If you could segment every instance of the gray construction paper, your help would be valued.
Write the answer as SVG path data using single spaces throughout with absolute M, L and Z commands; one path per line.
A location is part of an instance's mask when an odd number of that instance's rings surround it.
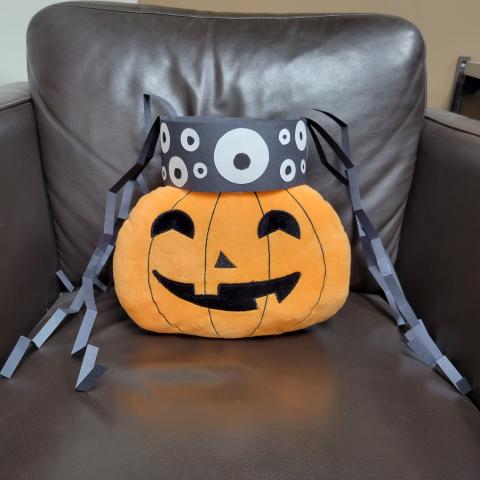
M 160 109 L 162 113 L 165 112 L 170 117 L 176 117 L 177 113 L 174 107 L 164 98 L 154 94 L 148 94 L 144 93 L 143 96 L 144 116 L 145 120 L 145 135 L 149 135 L 148 134 L 152 125 L 152 113 L 151 98 L 156 99 L 162 108 Z
M 142 174 L 139 174 L 139 175 L 136 180 L 137 185 L 142 195 L 146 195 L 149 192 L 147 183 L 146 183 L 145 179 Z
M 5 378 L 10 378 L 32 342 L 39 349 L 62 323 L 67 315 L 78 312 L 85 304 L 86 310 L 72 352 L 80 355 L 84 352 L 82 367 L 76 389 L 80 391 L 86 391 L 90 389 L 105 371 L 106 367 L 94 364 L 99 348 L 87 345 L 97 312 L 94 295 L 93 286 L 105 287 L 98 277 L 113 251 L 118 229 L 124 219 L 120 219 L 115 213 L 117 196 L 126 184 L 130 185 L 122 193 L 120 211 L 126 219 L 131 202 L 134 186 L 138 184 L 145 186 L 144 178 L 136 182 L 143 169 L 149 162 L 153 156 L 159 132 L 159 120 L 158 117 L 152 125 L 144 145 L 135 165 L 125 174 L 115 184 L 108 192 L 105 213 L 104 230 L 82 276 L 82 284 L 68 308 L 58 308 L 31 340 L 26 337 L 20 337 L 4 365 L 1 372 L 5 373 Z M 60 272 L 57 276 L 68 286 L 68 278 Z
M 397 326 L 405 325 L 405 321 L 400 313 L 397 308 L 395 303 L 395 299 L 392 293 L 389 289 L 381 274 L 377 267 L 374 255 L 369 242 L 365 235 L 364 235 L 363 231 L 359 226 L 360 236 L 360 240 L 362 244 L 366 259 L 368 269 L 383 291 L 384 292 L 395 319 Z
M 68 308 L 58 308 L 35 335 L 32 340 L 33 344 L 39 349 L 61 324 L 67 315 L 79 312 L 82 307 L 84 300 L 84 294 L 83 287 L 80 287 L 70 305 Z
M 17 342 L 6 361 L 2 368 L 0 372 L 0 376 L 1 376 L 9 380 L 13 374 L 29 348 L 31 341 L 30 339 L 24 336 L 20 336 Z
M 103 292 L 106 292 L 108 289 L 108 285 L 106 285 L 101 281 L 97 278 L 96 280 L 95 278 L 94 284 L 97 288 Z
M 422 362 L 428 365 L 435 364 L 457 389 L 461 394 L 465 394 L 472 390 L 469 383 L 458 371 L 447 357 L 442 353 L 428 333 L 423 323 L 416 315 L 406 298 L 390 258 L 386 251 L 380 238 L 364 209 L 360 193 L 356 168 L 349 157 L 348 127 L 345 123 L 327 112 L 316 110 L 332 119 L 340 126 L 342 135 L 342 148 L 338 145 L 328 133 L 313 119 L 307 117 L 308 127 L 313 136 L 316 132 L 327 142 L 344 166 L 347 180 L 346 184 L 360 236 L 366 259 L 368 268 L 384 292 L 398 325 L 408 325 L 407 330 L 404 334 L 407 344 Z M 320 142 L 317 137 L 316 145 L 323 163 L 327 160 Z M 328 170 L 332 171 L 333 167 L 327 165 Z
M 59 279 L 65 288 L 68 292 L 72 292 L 76 289 L 72 283 L 67 276 L 63 270 L 60 270 L 56 272 L 57 279 L 58 278 Z
M 99 351 L 98 347 L 88 344 L 85 351 L 76 384 L 75 390 L 79 392 L 87 392 L 97 383 L 99 378 L 104 374 L 107 368 L 96 363 L 96 359 Z
M 54 313 L 51 318 L 47 321 L 39 331 L 33 338 L 32 341 L 38 349 L 45 343 L 45 342 L 54 332 L 60 325 L 63 321 L 67 315 L 66 311 L 62 309 L 57 309 Z

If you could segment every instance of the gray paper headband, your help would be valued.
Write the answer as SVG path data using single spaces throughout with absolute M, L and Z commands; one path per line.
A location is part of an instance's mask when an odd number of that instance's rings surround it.
M 193 191 L 211 192 L 252 191 L 261 191 L 283 189 L 306 183 L 307 141 L 306 123 L 304 119 L 273 120 L 227 117 L 161 117 L 160 132 L 160 146 L 162 162 L 162 177 L 164 184 Z

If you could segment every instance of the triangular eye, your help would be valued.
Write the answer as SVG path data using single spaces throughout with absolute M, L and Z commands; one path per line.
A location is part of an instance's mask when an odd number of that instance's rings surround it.
M 262 218 L 258 226 L 257 232 L 259 239 L 278 230 L 280 230 L 298 239 L 300 238 L 301 234 L 299 225 L 297 221 L 290 213 L 279 210 L 273 210 L 266 213 Z
M 195 233 L 194 223 L 188 214 L 180 210 L 171 210 L 161 214 L 153 221 L 151 229 L 151 238 L 173 229 L 190 238 L 193 238 Z

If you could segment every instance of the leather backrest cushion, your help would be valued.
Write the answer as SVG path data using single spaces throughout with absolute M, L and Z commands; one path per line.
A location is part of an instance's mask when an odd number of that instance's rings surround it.
M 423 121 L 425 97 L 424 43 L 414 25 L 396 17 L 370 14 L 276 15 L 251 16 L 194 12 L 136 5 L 76 2 L 47 7 L 32 19 L 27 35 L 29 79 L 39 127 L 41 146 L 62 267 L 74 280 L 78 280 L 102 230 L 106 191 L 134 162 L 143 142 L 144 134 L 142 92 L 156 93 L 168 99 L 180 114 L 190 114 L 280 117 L 314 108 L 329 110 L 345 120 L 351 128 L 353 158 L 360 170 L 360 181 L 366 208 L 386 244 L 387 249 L 395 258 L 404 209 L 412 178 L 419 136 Z M 310 148 L 309 183 L 326 197 L 339 213 L 354 246 L 352 265 L 352 289 L 366 289 L 370 286 L 355 233 L 345 188 L 319 164 L 314 149 Z M 160 183 L 160 164 L 157 156 L 148 167 L 147 179 L 151 188 Z M 329 131 L 337 136 L 334 126 L 326 122 Z

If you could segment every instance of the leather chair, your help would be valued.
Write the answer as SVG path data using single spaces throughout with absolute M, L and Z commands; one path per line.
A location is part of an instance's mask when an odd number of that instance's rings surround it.
M 402 19 L 383 15 L 231 15 L 118 4 L 74 2 L 47 7 L 32 19 L 27 34 L 29 82 L 0 87 L 0 360 L 4 360 L 20 333 L 26 335 L 57 306 L 67 304 L 71 294 L 61 292 L 54 273 L 60 267 L 77 283 L 101 231 L 106 191 L 133 163 L 143 142 L 142 92 L 157 93 L 167 98 L 182 114 L 282 116 L 316 106 L 333 112 L 351 125 L 353 159 L 358 166 L 366 207 L 397 266 L 406 292 L 441 348 L 474 385 L 469 398 L 460 396 L 443 377 L 418 361 L 402 341 L 385 302 L 370 279 L 358 245 L 345 190 L 311 155 L 309 181 L 332 203 L 341 216 L 353 245 L 352 292 L 342 310 L 330 321 L 291 335 L 233 341 L 150 334 L 136 328 L 119 306 L 114 290 L 97 294 L 99 315 L 91 343 L 100 346 L 99 362 L 110 368 L 97 386 L 85 395 L 73 390 L 80 362 L 68 356 L 81 316 L 72 317 L 41 349 L 28 356 L 10 381 L 0 381 L 0 479 L 50 479 L 239 479 L 478 479 L 480 475 L 480 413 L 480 371 L 478 303 L 479 239 L 480 123 L 447 112 L 425 110 L 425 49 L 417 28 Z M 160 182 L 159 158 L 152 159 L 146 178 L 152 188 Z

